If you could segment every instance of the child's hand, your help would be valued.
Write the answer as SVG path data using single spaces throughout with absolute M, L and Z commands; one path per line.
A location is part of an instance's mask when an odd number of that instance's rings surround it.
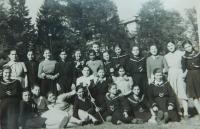
M 72 84 L 71 86 L 71 90 L 76 90 L 76 88 L 75 84 Z
M 22 126 L 19 126 L 19 129 L 23 129 Z
M 173 106 L 169 105 L 168 108 L 169 111 L 173 110 Z
M 60 85 L 57 83 L 56 82 L 57 91 L 60 91 L 61 89 Z
M 110 68 L 109 72 L 110 70 L 110 73 L 114 73 L 114 68 Z
M 93 98 L 91 98 L 91 102 L 94 103 L 95 101 L 95 99 Z
M 11 91 L 6 91 L 7 96 L 8 95 L 12 95 Z
M 128 114 L 129 113 L 125 112 L 123 114 L 125 118 L 128 118 Z
M 95 110 L 97 112 L 99 112 L 101 109 L 102 108 L 96 107 Z
M 44 73 L 41 74 L 42 78 L 45 78 L 46 74 Z
M 156 106 L 155 106 L 152 108 L 154 112 L 158 111 L 158 107 Z

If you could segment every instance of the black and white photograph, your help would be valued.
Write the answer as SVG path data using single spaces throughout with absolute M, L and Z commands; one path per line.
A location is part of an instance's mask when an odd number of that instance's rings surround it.
M 200 129 L 200 0 L 0 0 L 0 129 L 66 129 L 70 128 L 81 129 Z

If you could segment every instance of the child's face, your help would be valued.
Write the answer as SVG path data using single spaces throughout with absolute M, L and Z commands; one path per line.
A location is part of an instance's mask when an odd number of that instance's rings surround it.
M 24 91 L 22 97 L 23 101 L 27 102 L 30 101 L 30 92 L 28 91 L 25 92 Z
M 155 56 L 156 56 L 158 51 L 156 46 L 151 46 L 150 49 L 150 53 Z
M 95 44 L 94 44 L 92 48 L 95 52 L 99 52 L 99 48 L 100 50 L 99 45 Z
M 118 72 L 119 74 L 119 76 L 124 76 L 125 75 L 125 71 L 124 68 L 120 68 Z
M 193 48 L 191 44 L 188 43 L 184 45 L 184 50 L 187 52 L 192 52 L 193 50 Z
M 160 71 L 159 73 L 155 73 L 155 75 L 154 76 L 156 81 L 162 81 L 163 77 L 163 75 Z
M 79 90 L 78 88 L 77 95 L 79 98 L 84 98 L 84 93 L 83 88 L 80 88 Z
M 115 95 L 117 94 L 117 87 L 118 86 L 114 85 L 109 89 L 109 93 Z
M 90 71 L 88 67 L 84 67 L 82 71 L 83 76 L 88 77 L 90 73 Z
M 98 76 L 101 78 L 103 78 L 105 74 L 104 70 L 102 69 L 101 68 L 98 72 Z
M 103 54 L 103 58 L 105 61 L 109 61 L 110 59 L 110 57 L 108 53 L 106 52 L 104 53 Z
M 11 51 L 9 55 L 9 59 L 12 61 L 16 61 L 17 59 L 17 53 L 14 49 L 13 51 Z
M 115 53 L 118 55 L 122 54 L 121 53 L 121 48 L 117 46 L 116 48 L 115 46 Z
M 47 100 L 51 103 L 55 103 L 56 101 L 56 96 L 52 93 L 51 92 L 48 96 Z
M 61 60 L 65 60 L 67 57 L 67 56 L 66 52 L 61 52 L 60 55 Z
M 45 50 L 43 55 L 45 59 L 50 59 L 51 55 L 51 52 L 49 50 Z
M 174 52 L 175 50 L 175 45 L 174 44 L 170 42 L 170 43 L 167 44 L 167 48 L 170 52 Z
M 11 75 L 11 71 L 12 70 L 7 69 L 3 70 L 3 79 L 5 80 L 9 80 Z
M 80 51 L 76 51 L 75 54 L 75 59 L 78 60 L 81 58 L 81 52 Z
M 137 47 L 133 47 L 132 49 L 132 53 L 134 56 L 138 56 L 139 54 L 139 48 Z
M 34 55 L 32 51 L 30 51 L 27 53 L 27 57 L 29 61 L 32 61 L 34 59 Z
M 134 95 L 138 96 L 140 92 L 140 90 L 139 86 L 134 86 L 133 90 L 132 90 Z
M 36 96 L 39 96 L 40 94 L 40 88 L 37 86 L 35 86 L 32 90 L 32 94 Z
M 94 53 L 90 53 L 89 56 L 90 60 L 94 60 L 95 58 L 95 54 Z

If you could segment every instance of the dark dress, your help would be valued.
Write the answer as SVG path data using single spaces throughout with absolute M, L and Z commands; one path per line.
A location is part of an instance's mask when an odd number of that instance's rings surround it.
M 102 81 L 97 81 L 96 85 L 95 86 L 92 90 L 92 92 L 91 92 L 93 97 L 94 97 L 96 105 L 99 107 L 103 107 L 102 106 L 105 102 L 104 103 L 104 98 L 106 94 L 108 91 L 108 79 L 107 81 L 105 77 Z
M 73 63 L 74 69 L 73 67 L 74 71 L 74 78 L 76 79 L 82 76 L 82 70 L 85 64 L 85 60 L 81 60 L 77 61 L 79 60 L 74 60 Z
M 37 77 L 38 71 L 39 63 L 35 61 L 29 61 L 25 62 L 25 63 L 27 70 L 28 84 L 29 88 L 32 88 L 34 84 L 40 84 L 38 76 Z
M 139 99 L 134 99 L 136 98 L 132 95 L 134 94 L 130 94 L 130 95 L 126 97 L 129 104 L 129 110 L 130 108 L 129 114 L 133 117 L 137 119 L 137 118 L 141 119 L 145 122 L 146 122 L 151 118 L 151 114 L 149 109 L 149 105 L 147 100 L 145 96 L 143 95 L 140 96 Z
M 134 85 L 138 85 L 140 88 L 142 92 L 140 93 L 145 93 L 146 96 L 146 90 L 148 83 L 146 69 L 146 58 L 141 56 L 137 57 L 139 58 L 133 56 L 131 57 L 130 57 L 127 68 L 127 72 L 133 79 Z
M 45 119 L 40 117 L 38 112 L 36 103 L 33 102 L 35 101 L 30 100 L 32 101 L 27 102 L 23 101 L 20 102 L 20 110 L 18 122 L 19 122 L 19 126 L 20 126 L 24 129 L 36 128 L 40 128 L 44 127 L 45 123 Z
M 12 80 L 12 82 L 8 83 L 6 83 L 2 81 L 0 83 L 0 123 L 1 129 L 18 129 L 18 122 L 17 124 L 19 109 L 19 104 L 21 99 L 22 89 L 21 83 L 17 80 Z M 7 94 L 8 91 L 12 92 L 11 93 L 11 95 Z
M 127 54 L 123 54 L 119 55 L 114 54 L 114 56 L 112 56 L 112 60 L 114 68 L 117 70 L 120 65 L 124 66 L 126 68 L 127 65 L 126 65 L 128 61 L 129 56 Z
M 149 94 L 149 100 L 150 104 L 152 107 L 157 106 L 158 108 L 158 110 L 160 110 L 164 112 L 167 112 L 169 116 L 169 121 L 179 121 L 179 118 L 176 105 L 176 97 L 174 92 L 173 91 L 172 87 L 171 87 L 169 82 L 163 82 L 162 84 L 158 85 L 157 85 L 154 83 L 150 84 L 148 92 Z M 168 106 L 171 105 L 174 109 L 170 111 L 168 111 Z
M 111 76 L 110 69 L 113 68 L 114 69 L 116 67 L 114 67 L 112 62 L 111 61 L 105 62 L 107 61 L 103 61 L 105 72 L 106 77 L 110 77 Z
M 188 70 L 186 77 L 186 91 L 187 95 L 191 98 L 200 98 L 200 53 L 194 52 L 196 53 L 191 54 L 187 53 L 186 52 L 182 59 L 182 63 L 183 71 Z
M 61 61 L 57 63 L 56 66 L 55 70 L 56 72 L 54 73 L 59 73 L 59 78 L 57 80 L 58 84 L 61 86 L 61 90 L 60 93 L 66 93 L 71 91 L 71 85 L 74 84 L 75 84 L 74 74 L 74 70 L 73 63 L 71 62 L 65 62 Z
M 118 119 L 119 120 L 125 123 L 129 123 L 130 122 L 132 118 L 131 117 L 125 118 L 123 114 L 123 112 L 127 112 L 129 111 L 129 107 L 127 102 L 125 98 L 122 96 L 117 95 L 116 97 L 112 98 L 110 98 L 110 94 L 108 93 L 107 95 L 106 93 L 104 106 L 105 108 L 105 112 L 103 114 L 103 118 L 106 119 L 106 117 L 110 116 L 112 117 L 111 121 L 113 124 L 117 124 Z

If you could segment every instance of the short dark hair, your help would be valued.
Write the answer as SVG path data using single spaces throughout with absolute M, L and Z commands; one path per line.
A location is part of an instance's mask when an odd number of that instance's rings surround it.
M 153 75 L 155 75 L 157 73 L 163 73 L 161 68 L 155 68 L 153 71 Z

